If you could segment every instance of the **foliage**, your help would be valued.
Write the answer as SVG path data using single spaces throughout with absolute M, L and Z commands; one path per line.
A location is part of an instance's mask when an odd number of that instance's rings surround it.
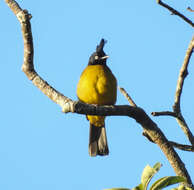
M 162 164 L 158 162 L 152 167 L 148 165 L 145 167 L 142 173 L 141 179 L 141 183 L 137 186 L 134 188 L 132 188 L 132 190 L 147 190 L 150 182 L 153 177 L 160 169 L 162 165 Z M 160 190 L 171 185 L 186 181 L 185 178 L 184 178 L 180 176 L 167 176 L 159 179 L 152 184 L 149 190 Z M 173 190 L 190 190 L 190 188 L 186 187 L 183 185 L 180 186 L 176 188 L 171 189 Z M 130 190 L 130 189 L 124 188 L 113 188 L 109 189 L 104 189 L 107 190 Z

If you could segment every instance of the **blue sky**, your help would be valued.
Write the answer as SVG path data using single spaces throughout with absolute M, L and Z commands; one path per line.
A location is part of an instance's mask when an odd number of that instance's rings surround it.
M 3 1 L 0 1 L 0 17 L 1 29 L 0 33 L 1 67 L 0 79 L 1 83 L 0 103 L 1 107 L 0 136 L 0 189 L 9 190 L 49 190 L 70 189 L 99 190 L 114 187 L 133 187 L 139 183 L 142 170 L 148 164 L 152 165 L 159 161 L 164 165 L 156 178 L 168 175 L 174 175 L 174 172 L 161 151 L 157 146 L 147 141 L 142 135 L 142 129 L 133 119 L 125 117 L 107 117 L 106 122 L 110 153 L 109 157 L 101 157 L 91 158 L 88 154 L 88 146 L 89 124 L 83 115 L 71 114 L 63 114 L 60 107 L 43 95 L 27 78 L 21 70 L 23 59 L 23 44 L 20 27 L 16 18 Z M 126 89 L 133 98 L 138 106 L 142 107 L 149 114 L 153 111 L 171 110 L 174 99 L 175 89 L 179 70 L 183 61 L 188 44 L 193 34 L 193 29 L 179 18 L 171 15 L 168 11 L 158 5 L 153 1 L 101 0 L 41 1 L 26 1 L 18 0 L 22 8 L 27 9 L 33 16 L 31 21 L 35 48 L 34 61 L 36 71 L 51 85 L 66 96 L 76 100 L 76 86 L 82 71 L 87 65 L 89 57 L 102 37 L 108 41 L 105 48 L 106 53 L 110 56 L 107 63 L 118 80 L 118 84 Z M 192 57 L 189 67 L 189 75 L 185 82 L 181 105 L 182 111 L 192 131 L 194 122 L 193 111 L 194 103 L 193 99 L 194 93 L 193 89 L 194 83 L 194 58 Z M 182 143 L 189 143 L 174 119 L 168 117 L 152 118 L 169 139 Z M 169 3 L 194 21 L 194 14 L 185 10 L 189 6 L 194 7 L 192 0 L 186 1 L 173 1 Z M 194 182 L 193 158 L 192 153 L 177 150 L 184 162 Z M 118 92 L 117 105 L 128 104 L 125 98 Z

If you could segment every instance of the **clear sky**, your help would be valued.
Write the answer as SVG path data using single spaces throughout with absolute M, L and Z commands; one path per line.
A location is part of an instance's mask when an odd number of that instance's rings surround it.
M 19 23 L 4 1 L 0 1 L 0 21 L 1 25 L 0 36 L 0 82 L 1 86 L 0 103 L 1 107 L 0 134 L 0 190 L 59 190 L 64 189 L 73 190 L 77 189 L 92 190 L 98 190 L 114 187 L 133 187 L 139 183 L 142 170 L 148 164 L 153 165 L 159 161 L 164 165 L 156 178 L 175 174 L 161 150 L 142 136 L 142 128 L 133 119 L 125 117 L 107 117 L 106 122 L 110 152 L 110 156 L 91 158 L 88 154 L 88 148 L 89 124 L 84 115 L 70 114 L 63 114 L 60 107 L 54 103 L 33 86 L 21 70 L 23 59 L 23 42 Z M 80 0 L 36 1 L 18 0 L 22 8 L 27 9 L 33 16 L 31 21 L 35 48 L 34 61 L 36 71 L 50 84 L 59 91 L 73 100 L 77 100 L 76 93 L 76 86 L 82 71 L 87 65 L 89 57 L 102 37 L 108 41 L 105 48 L 106 53 L 110 56 L 107 63 L 118 80 L 118 84 L 126 89 L 133 98 L 137 105 L 143 108 L 149 114 L 153 111 L 171 110 L 173 103 L 178 74 L 185 55 L 186 50 L 193 34 L 193 28 L 177 17 L 172 15 L 154 1 L 104 0 Z M 181 105 L 183 113 L 192 131 L 194 123 L 194 100 L 194 55 L 189 68 L 189 75 L 185 82 Z M 188 144 L 187 139 L 174 119 L 167 117 L 152 118 L 168 138 L 176 142 Z M 193 0 L 183 1 L 172 0 L 170 4 L 194 21 L 194 14 L 185 10 L 189 6 L 194 7 Z M 193 153 L 176 150 L 184 161 L 193 181 L 194 181 Z M 118 92 L 117 105 L 129 104 L 125 98 Z

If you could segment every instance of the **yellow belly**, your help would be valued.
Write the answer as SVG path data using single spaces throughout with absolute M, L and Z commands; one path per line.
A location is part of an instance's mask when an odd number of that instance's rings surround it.
M 86 68 L 82 73 L 79 81 L 77 87 L 77 95 L 80 101 L 85 102 L 83 103 L 102 105 L 111 105 L 115 104 L 116 100 L 117 92 L 117 83 L 116 79 L 108 67 L 107 67 L 103 65 L 90 65 L 86 67 Z M 87 117 L 93 125 L 98 126 L 103 126 L 104 124 L 104 117 L 100 116 L 87 116 Z

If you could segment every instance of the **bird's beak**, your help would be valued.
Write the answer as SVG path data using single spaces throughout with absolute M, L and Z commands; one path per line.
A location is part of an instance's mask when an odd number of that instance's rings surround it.
M 107 55 L 100 58 L 102 60 L 109 58 L 109 56 Z

